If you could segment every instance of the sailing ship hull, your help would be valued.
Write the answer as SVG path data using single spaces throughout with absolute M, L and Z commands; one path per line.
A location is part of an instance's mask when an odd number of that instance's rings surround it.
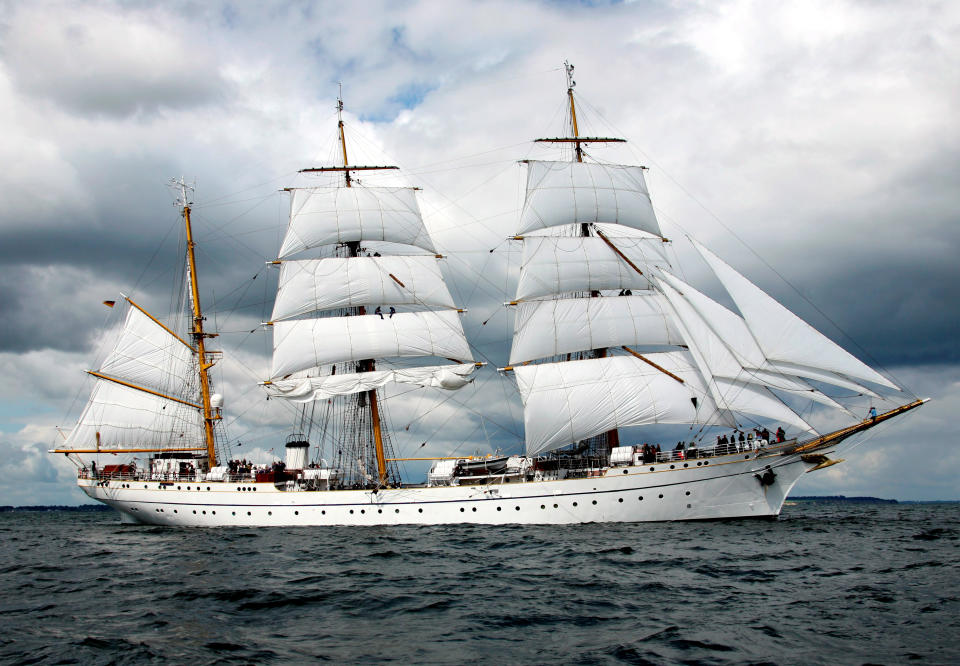
M 144 480 L 78 480 L 85 494 L 118 510 L 124 523 L 201 527 L 262 526 L 500 524 L 569 524 L 595 522 L 633 522 L 695 520 L 778 516 L 789 492 L 803 473 L 816 466 L 797 455 L 761 455 L 751 452 L 703 461 L 678 461 L 673 463 L 609 468 L 602 476 L 574 479 L 454 486 L 397 488 L 373 490 L 286 490 L 269 483 L 249 483 L 197 481 L 163 482 Z M 775 476 L 760 480 L 770 469 Z

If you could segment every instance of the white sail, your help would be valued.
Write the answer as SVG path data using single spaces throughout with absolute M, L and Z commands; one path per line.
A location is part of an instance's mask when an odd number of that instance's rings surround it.
M 523 256 L 516 296 L 517 301 L 567 292 L 622 289 L 649 289 L 649 280 L 632 268 L 609 247 L 600 237 L 588 237 L 525 236 L 523 242 Z M 646 273 L 646 254 L 653 254 L 649 249 L 663 244 L 658 241 L 654 244 L 647 240 L 620 237 L 610 239 L 636 265 Z
M 452 365 L 430 366 L 304 378 L 278 380 L 271 383 L 267 388 L 271 394 L 296 402 L 305 402 L 327 399 L 336 396 L 348 395 L 379 388 L 390 382 L 401 383 L 450 390 L 460 389 L 473 381 L 468 377 L 476 368 L 475 363 Z
M 526 200 L 521 214 L 519 234 L 560 225 L 598 222 L 618 224 L 646 231 L 653 234 L 662 235 L 653 210 L 642 167 L 574 162 L 546 161 L 529 161 L 528 166 Z
M 290 223 L 279 253 L 281 259 L 304 250 L 324 245 L 360 241 L 384 241 L 415 246 L 435 253 L 431 239 L 423 223 L 413 188 L 350 187 L 346 188 L 305 188 L 292 190 Z
M 623 345 L 683 345 L 683 339 L 673 324 L 660 294 L 647 292 L 641 295 L 521 302 L 517 306 L 514 337 L 510 355 L 510 364 L 571 352 Z
M 782 361 L 826 370 L 898 390 L 895 385 L 788 310 L 696 241 L 691 241 L 710 266 L 736 303 L 766 358 L 772 361 Z
M 657 283 L 669 302 L 679 322 L 679 327 L 691 349 L 696 349 L 704 364 L 701 369 L 707 377 L 721 377 L 736 383 L 758 384 L 784 391 L 846 412 L 846 408 L 797 377 L 789 377 L 772 371 L 745 368 L 728 346 L 716 333 L 690 302 L 690 297 L 696 294 L 702 299 L 708 298 L 674 276 L 661 272 Z M 773 401 L 770 405 L 774 412 L 748 412 L 758 415 L 765 415 L 785 422 L 781 411 L 784 406 L 775 396 L 766 392 L 763 397 Z M 715 393 L 714 398 L 723 407 L 728 406 L 722 398 Z M 711 383 L 711 389 L 718 385 Z
M 457 311 L 428 311 L 379 316 L 375 314 L 355 316 L 283 321 L 274 323 L 274 348 L 272 378 L 282 378 L 294 372 L 332 363 L 394 357 L 436 356 L 460 360 L 470 359 L 471 355 Z
M 658 423 L 735 425 L 726 413 L 718 411 L 695 367 L 684 352 L 668 352 L 645 355 L 649 359 L 683 379 L 683 384 L 632 355 L 515 367 L 514 371 L 523 403 L 527 453 L 531 455 L 570 444 L 615 428 Z
M 401 256 L 330 258 L 314 260 L 284 261 L 281 266 L 277 298 L 274 305 L 272 320 L 276 321 L 316 311 L 357 306 L 394 305 L 417 305 L 455 308 L 453 300 L 446 286 L 435 257 L 421 255 L 417 256 Z
M 196 367 L 192 350 L 135 307 L 129 306 L 128 313 L 115 346 L 99 368 L 101 373 L 150 389 L 196 402 L 196 396 L 185 397 L 185 388 L 195 386 Z
M 203 446 L 203 419 L 201 410 L 105 380 L 98 379 L 79 421 L 67 437 L 65 448 L 97 448 L 99 432 L 99 446 L 104 449 L 148 448 L 157 447 L 184 448 Z

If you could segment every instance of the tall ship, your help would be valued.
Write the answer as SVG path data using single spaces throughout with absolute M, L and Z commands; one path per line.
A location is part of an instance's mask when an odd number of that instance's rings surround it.
M 289 526 L 480 523 L 546 524 L 691 520 L 777 516 L 801 475 L 831 466 L 870 429 L 923 404 L 785 308 L 702 244 L 689 239 L 737 307 L 734 312 L 677 276 L 647 188 L 643 167 L 592 161 L 585 148 L 624 139 L 580 135 L 571 65 L 566 63 L 569 134 L 537 141 L 568 149 L 569 160 L 526 160 L 526 194 L 512 242 L 522 247 L 518 285 L 507 306 L 515 318 L 508 363 L 497 369 L 475 361 L 461 319 L 464 304 L 455 303 L 438 264 L 441 258 L 420 213 L 415 187 L 367 186 L 362 175 L 397 167 L 350 164 L 339 97 L 338 136 L 343 164 L 302 170 L 336 182 L 290 189 L 290 222 L 273 265 L 279 271 L 277 296 L 268 322 L 274 343 L 270 375 L 259 383 L 272 399 L 288 401 L 296 408 L 295 424 L 283 443 L 285 457 L 262 462 L 233 459 L 222 424 L 223 401 L 208 373 L 223 352 L 209 348 L 217 334 L 204 328 L 188 186 L 178 182 L 186 239 L 186 276 L 178 321 L 161 320 L 126 296 L 118 304 L 127 310 L 115 344 L 92 375 L 94 388 L 78 422 L 55 452 L 76 463 L 78 485 L 85 494 L 116 509 L 125 523 L 190 526 Z M 523 408 L 524 446 L 512 455 L 436 457 L 423 483 L 402 479 L 381 392 L 391 384 L 426 391 L 458 391 L 481 372 L 498 372 L 516 386 Z M 832 388 L 897 407 L 857 415 L 829 394 Z M 801 415 L 828 412 L 834 427 L 821 433 Z M 669 432 L 679 427 L 683 441 L 655 442 L 646 432 Z

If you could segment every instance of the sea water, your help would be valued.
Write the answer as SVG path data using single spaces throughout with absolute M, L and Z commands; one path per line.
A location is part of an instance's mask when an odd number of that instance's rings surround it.
M 783 664 L 960 663 L 960 504 L 864 504 L 840 502 L 799 502 L 787 506 L 779 520 L 568 526 L 190 529 L 121 526 L 115 513 L 13 512 L 0 514 L 0 660 L 11 663 L 275 663 L 332 662 L 606 664 L 708 663 L 712 664 L 771 663 Z

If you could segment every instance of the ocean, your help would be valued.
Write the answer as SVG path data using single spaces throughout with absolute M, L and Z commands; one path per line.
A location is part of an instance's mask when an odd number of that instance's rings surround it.
M 871 504 L 803 501 L 786 506 L 780 520 L 571 526 L 195 529 L 120 526 L 114 512 L 0 512 L 0 660 L 6 663 L 60 664 L 386 662 L 425 664 L 493 663 L 570 664 L 771 664 L 960 663 L 960 504 Z

